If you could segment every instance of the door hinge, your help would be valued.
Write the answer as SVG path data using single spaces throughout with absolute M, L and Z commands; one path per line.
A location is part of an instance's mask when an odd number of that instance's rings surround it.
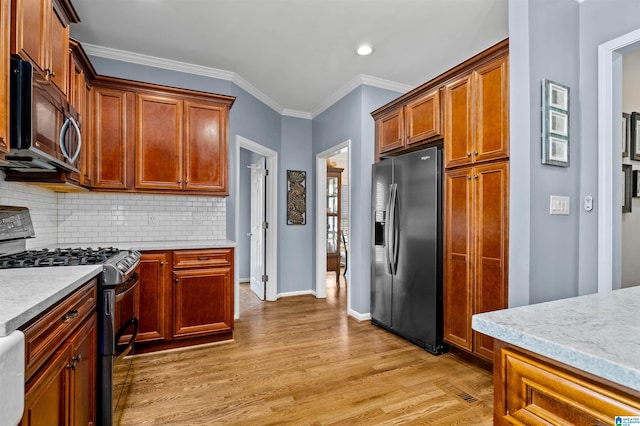
M 264 169 L 264 174 L 265 176 L 269 176 L 269 169 L 264 168 L 266 169 Z
M 263 282 L 268 282 L 268 275 L 262 275 L 261 280 Z
M 262 222 L 262 229 L 264 230 L 268 229 L 268 222 Z

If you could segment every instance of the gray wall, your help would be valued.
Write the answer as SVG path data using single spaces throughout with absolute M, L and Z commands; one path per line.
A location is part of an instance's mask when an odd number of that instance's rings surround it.
M 282 213 L 279 217 L 279 256 L 281 268 L 280 272 L 279 293 L 286 293 L 307 292 L 312 289 L 314 280 L 313 269 L 314 261 L 312 243 L 315 232 L 315 224 L 313 220 L 315 209 L 315 189 L 313 175 L 313 161 L 311 151 L 311 120 L 289 117 L 282 117 L 282 138 L 281 161 L 284 166 L 279 169 L 279 180 L 281 184 L 278 193 L 278 206 Z M 287 197 L 286 178 L 287 170 L 299 170 L 307 172 L 306 219 L 306 225 L 287 225 L 286 214 L 286 201 Z
M 371 167 L 374 157 L 374 124 L 370 112 L 398 97 L 401 93 L 365 86 L 359 86 L 313 120 L 313 156 L 347 140 L 351 139 L 351 179 L 350 184 L 352 189 L 350 232 L 350 261 L 349 270 L 351 306 L 348 308 L 359 314 L 368 314 L 370 310 L 370 246 L 370 201 Z M 315 233 L 312 257 L 315 258 Z
M 510 0 L 511 132 L 510 295 L 510 305 L 514 306 L 597 292 L 597 209 L 587 213 L 582 207 L 583 197 L 591 195 L 597 204 L 598 167 L 597 110 L 598 106 L 597 53 L 599 45 L 640 27 L 640 2 L 632 0 L 590 0 L 580 3 L 570 0 Z M 567 169 L 541 165 L 540 160 L 541 106 L 541 81 L 544 77 L 571 87 L 570 154 L 571 166 Z M 567 216 L 549 216 L 549 195 L 566 195 L 571 197 L 571 214 Z M 620 260 L 620 215 L 614 217 L 614 259 Z M 619 282 L 619 262 L 614 275 L 614 282 Z M 619 175 L 614 175 L 613 182 L 620 182 Z M 614 202 L 619 195 L 614 187 Z

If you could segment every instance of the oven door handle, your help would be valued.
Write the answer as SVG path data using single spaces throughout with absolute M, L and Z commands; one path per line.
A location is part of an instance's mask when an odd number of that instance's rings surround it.
M 136 338 L 137 338 L 139 326 L 139 322 L 137 318 L 133 317 L 122 325 L 115 337 L 116 346 L 116 350 L 114 356 L 114 361 L 120 360 L 126 356 L 130 352 L 133 347 Z M 133 325 L 133 331 L 130 340 L 125 344 L 119 344 L 117 343 L 130 325 Z

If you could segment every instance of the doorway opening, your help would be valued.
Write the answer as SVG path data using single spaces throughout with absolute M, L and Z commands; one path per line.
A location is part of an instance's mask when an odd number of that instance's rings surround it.
M 335 286 L 336 290 L 347 291 L 347 306 L 350 306 L 349 278 L 351 273 L 349 269 L 350 251 L 349 221 L 350 217 L 351 193 L 349 184 L 351 180 L 351 160 L 350 151 L 351 141 L 348 140 L 316 155 L 316 298 L 327 298 L 327 286 Z
M 621 280 L 621 214 L 622 187 L 618 184 L 622 179 L 621 155 L 618 149 L 621 145 L 613 141 L 620 141 L 622 137 L 620 122 L 622 115 L 622 58 L 624 54 L 637 50 L 640 45 L 640 29 L 639 29 L 600 45 L 598 51 L 598 195 L 598 293 L 607 293 L 620 286 Z
M 240 281 L 250 281 L 249 289 L 259 300 L 273 301 L 277 299 L 277 191 L 278 161 L 277 152 L 241 136 L 236 136 L 236 181 L 237 195 L 235 201 L 235 233 L 238 246 L 235 258 L 236 273 L 234 279 L 234 307 L 235 317 L 238 318 L 243 308 L 240 304 L 241 294 Z M 252 218 L 254 223 L 252 228 L 251 224 Z M 246 292 L 244 284 L 242 290 Z

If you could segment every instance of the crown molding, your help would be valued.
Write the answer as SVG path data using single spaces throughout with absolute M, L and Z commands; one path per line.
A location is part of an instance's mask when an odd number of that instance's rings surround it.
M 311 114 L 312 113 L 301 111 L 288 109 L 284 109 L 281 113 L 281 115 L 290 117 L 306 119 L 310 120 L 313 118 Z
M 86 43 L 82 43 L 83 48 L 88 55 L 158 68 L 197 75 L 209 77 L 232 82 L 280 114 L 282 113 L 283 109 L 279 104 L 234 72 L 172 60 L 115 49 Z
M 362 85 L 372 86 L 378 88 L 385 89 L 401 93 L 405 93 L 413 89 L 414 87 L 375 77 L 369 76 L 364 74 L 360 74 L 339 89 L 330 96 L 311 113 L 311 118 L 314 118 L 319 115 L 353 90 Z
M 284 108 L 271 98 L 236 73 L 219 69 L 203 66 L 147 55 L 85 43 L 81 43 L 87 55 L 169 70 L 219 79 L 232 82 L 262 102 L 280 115 L 311 120 L 326 110 L 357 87 L 365 85 L 402 93 L 410 91 L 413 87 L 395 82 L 366 75 L 360 74 L 339 89 L 330 96 L 312 112 L 301 111 Z

